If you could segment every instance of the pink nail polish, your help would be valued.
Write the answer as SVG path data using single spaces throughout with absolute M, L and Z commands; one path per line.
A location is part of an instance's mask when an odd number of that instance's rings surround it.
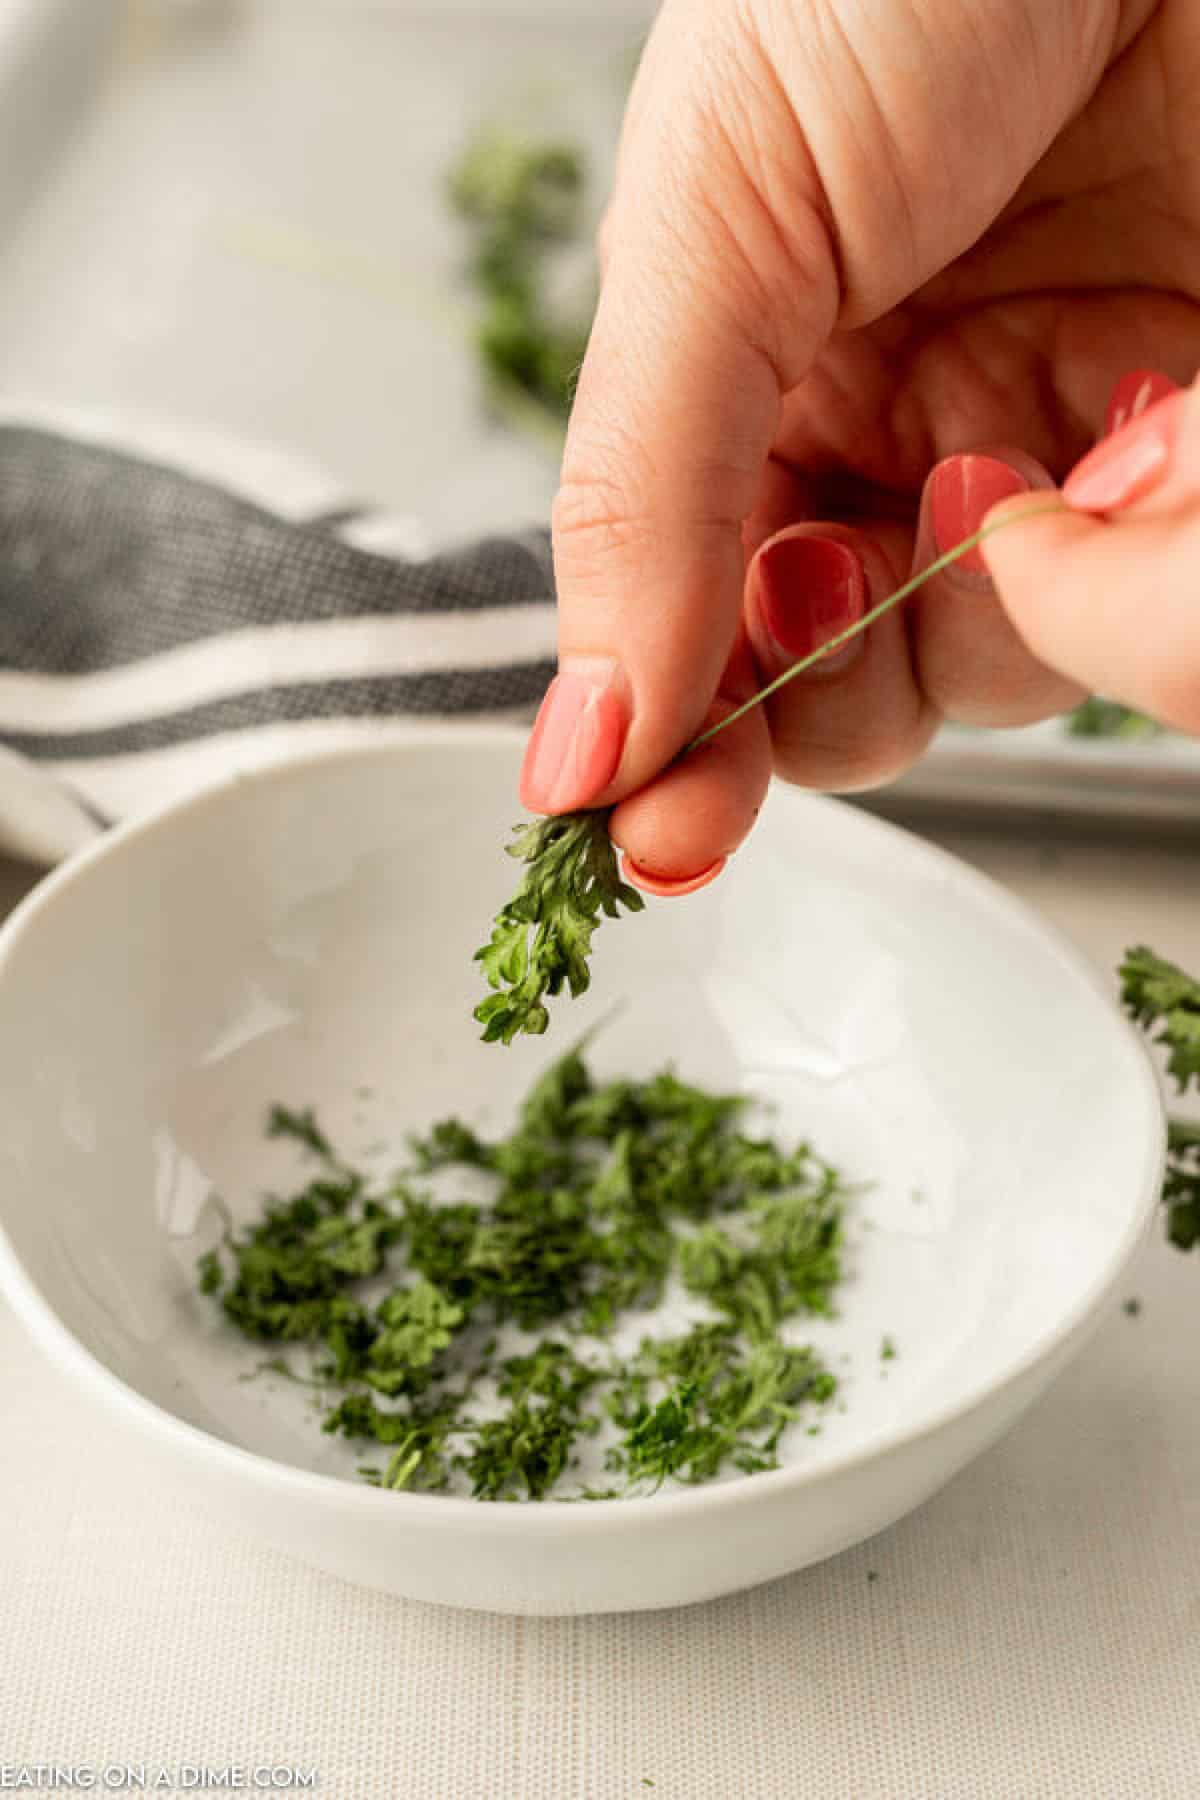
M 542 703 L 526 751 L 520 782 L 520 801 L 530 811 L 553 814 L 588 805 L 611 782 L 619 764 L 628 723 L 626 707 L 616 687 L 618 665 L 607 659 L 579 658 L 561 667 Z
M 1109 400 L 1104 426 L 1104 435 L 1111 435 L 1148 410 L 1152 405 L 1178 391 L 1178 385 L 1160 371 L 1149 369 L 1139 369 L 1128 372 L 1116 382 Z
M 1068 505 L 1085 513 L 1114 511 L 1144 496 L 1164 477 L 1171 461 L 1185 396 L 1182 390 L 1160 400 L 1100 443 L 1079 462 L 1063 484 L 1062 495 Z
M 963 454 L 949 457 L 937 465 L 930 476 L 928 496 L 929 518 L 937 554 L 942 556 L 979 529 L 988 511 L 1001 500 L 1030 491 L 1030 482 L 1007 462 L 981 454 Z M 987 566 L 977 546 L 957 560 L 950 573 L 987 576 Z
M 653 896 L 666 897 L 677 897 L 697 891 L 715 880 L 726 866 L 727 857 L 720 857 L 697 874 L 690 877 L 672 878 L 656 875 L 637 864 L 626 854 L 622 854 L 621 873 L 630 884 Z
M 862 561 L 853 549 L 835 539 L 816 536 L 796 536 L 777 539 L 761 550 L 757 564 L 761 618 L 779 652 L 781 664 L 797 661 L 820 647 L 861 618 L 865 607 L 866 585 Z M 854 639 L 817 668 L 841 666 L 862 647 Z

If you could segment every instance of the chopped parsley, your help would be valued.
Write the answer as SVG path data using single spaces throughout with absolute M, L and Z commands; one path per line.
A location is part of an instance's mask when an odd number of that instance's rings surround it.
M 833 1399 L 838 1383 L 817 1352 L 784 1335 L 789 1320 L 830 1313 L 840 1277 L 845 1188 L 837 1172 L 805 1144 L 790 1149 L 742 1130 L 743 1098 L 706 1092 L 665 1071 L 647 1080 L 595 1083 L 580 1052 L 572 1051 L 536 1081 L 508 1137 L 487 1140 L 461 1120 L 444 1120 L 410 1144 L 410 1165 L 397 1180 L 374 1185 L 340 1159 L 310 1112 L 271 1111 L 268 1134 L 289 1137 L 320 1165 L 318 1174 L 288 1198 L 268 1198 L 258 1219 L 197 1259 L 198 1287 L 247 1338 L 302 1347 L 311 1359 L 304 1373 L 275 1357 L 266 1365 L 320 1391 L 324 1431 L 383 1448 L 386 1461 L 359 1466 L 365 1479 L 385 1488 L 434 1491 L 464 1486 L 480 1500 L 538 1500 L 565 1490 L 585 1440 L 598 1436 L 608 1487 L 577 1485 L 570 1498 L 612 1497 L 776 1466 L 783 1431 Z M 700 1316 L 674 1335 L 643 1334 L 625 1357 L 609 1341 L 624 1318 L 656 1309 L 671 1285 Z M 497 1329 L 521 1335 L 520 1347 L 499 1354 Z M 471 1176 L 471 1199 L 453 1193 L 455 1174 Z

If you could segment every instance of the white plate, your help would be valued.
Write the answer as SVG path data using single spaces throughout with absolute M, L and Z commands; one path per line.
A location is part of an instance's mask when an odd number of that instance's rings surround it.
M 1071 736 L 1064 719 L 1057 718 L 1019 729 L 977 731 L 946 725 L 924 756 L 892 786 L 898 804 L 928 802 L 972 811 L 1015 810 L 1097 821 L 1118 821 L 1150 831 L 1200 824 L 1200 740 L 1168 732 L 1144 739 L 1096 738 Z
M 1080 1344 L 1154 1214 L 1164 1131 L 1148 1059 L 1096 977 L 1025 908 L 957 861 L 852 809 L 789 791 L 774 792 L 751 841 L 714 888 L 601 929 L 588 997 L 558 1005 L 549 1039 L 484 1047 L 468 1015 L 480 989 L 471 954 L 514 875 L 500 848 L 512 817 L 519 736 L 476 732 L 458 741 L 417 731 L 397 748 L 323 756 L 232 782 L 89 848 L 32 894 L 0 935 L 0 1282 L 41 1345 L 196 1502 L 343 1577 L 427 1600 L 537 1614 L 644 1608 L 697 1600 L 774 1577 L 847 1547 L 911 1509 L 1009 1426 Z M 781 1471 L 623 1501 L 510 1505 L 377 1491 L 350 1476 L 359 1453 L 320 1434 L 297 1388 L 235 1378 L 256 1360 L 194 1289 L 194 1253 L 211 1232 L 214 1189 L 243 1217 L 292 1170 L 261 1130 L 270 1101 L 314 1102 L 334 1140 L 364 1155 L 453 1110 L 499 1125 L 538 1069 L 620 1000 L 625 1004 L 593 1049 L 599 1073 L 648 1072 L 667 1061 L 698 1082 L 737 1085 L 777 1105 L 776 1130 L 803 1136 L 871 1187 L 854 1205 L 841 1317 L 812 1331 L 843 1377 L 844 1411 L 831 1410 L 820 1436 L 793 1433 Z M 896 1361 L 880 1361 L 883 1334 L 896 1340 Z

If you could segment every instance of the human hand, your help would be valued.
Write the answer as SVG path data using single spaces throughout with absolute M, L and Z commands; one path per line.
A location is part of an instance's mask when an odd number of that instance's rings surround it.
M 630 105 L 603 246 L 602 294 L 573 414 L 554 519 L 562 669 L 532 737 L 521 796 L 536 811 L 616 804 L 611 831 L 643 872 L 685 879 L 719 862 L 748 831 L 772 770 L 806 785 L 848 790 L 887 780 L 919 755 L 941 718 L 1013 725 L 1065 709 L 1092 683 L 1098 656 L 1054 635 L 1060 594 L 1045 565 L 1062 532 L 1117 529 L 1055 518 L 1013 526 L 683 763 L 667 766 L 690 737 L 972 530 L 998 498 L 1058 481 L 1096 439 L 1115 377 L 1152 356 L 1175 379 L 1189 378 L 1200 359 L 1200 12 L 1185 0 L 788 0 L 667 0 L 648 45 Z
M 1200 734 L 1200 382 L 1164 396 L 1097 446 L 1071 473 L 1063 487 L 1064 509 L 1041 513 L 990 537 L 982 547 L 1006 613 L 1034 654 L 1088 686 L 1186 732 Z M 995 510 L 996 522 L 1023 509 L 1014 500 Z

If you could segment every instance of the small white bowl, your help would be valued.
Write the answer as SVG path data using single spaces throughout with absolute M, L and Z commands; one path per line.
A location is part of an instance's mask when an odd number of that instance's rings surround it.
M 588 996 L 557 1004 L 549 1038 L 484 1047 L 469 1014 L 482 990 L 472 956 L 517 870 L 504 854 L 521 743 L 515 733 L 414 731 L 387 749 L 324 755 L 228 783 L 86 850 L 33 893 L 0 934 L 0 1282 L 38 1342 L 196 1502 L 338 1576 L 426 1600 L 536 1615 L 647 1608 L 698 1600 L 773 1578 L 848 1547 L 912 1509 L 1008 1427 L 1076 1350 L 1134 1254 L 1157 1205 L 1164 1125 L 1152 1067 L 1101 981 L 1024 906 L 953 858 L 846 805 L 777 789 L 750 841 L 711 889 L 602 927 Z M 803 1137 L 870 1187 L 854 1204 L 840 1316 L 810 1332 L 843 1379 L 844 1410 L 828 1409 L 820 1436 L 794 1430 L 781 1470 L 627 1500 L 506 1504 L 380 1491 L 352 1476 L 362 1451 L 320 1433 L 305 1390 L 268 1378 L 238 1381 L 256 1355 L 195 1289 L 195 1252 L 213 1238 L 213 1191 L 244 1219 L 292 1172 L 285 1148 L 263 1140 L 269 1103 L 314 1104 L 334 1141 L 368 1157 L 451 1111 L 501 1126 L 536 1072 L 622 1000 L 590 1054 L 599 1074 L 646 1073 L 669 1061 L 688 1079 L 741 1088 L 775 1104 L 780 1134 Z

